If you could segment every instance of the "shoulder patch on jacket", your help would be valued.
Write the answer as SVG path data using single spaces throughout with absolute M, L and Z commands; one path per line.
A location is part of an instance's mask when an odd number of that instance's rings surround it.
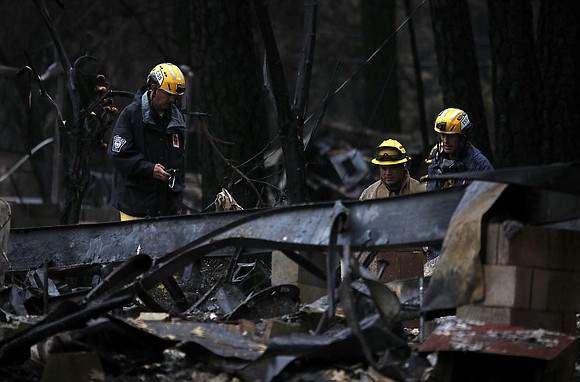
M 112 140 L 113 145 L 112 146 L 111 150 L 114 152 L 115 152 L 119 153 L 124 145 L 125 145 L 127 141 L 122 137 L 119 135 L 115 135 Z

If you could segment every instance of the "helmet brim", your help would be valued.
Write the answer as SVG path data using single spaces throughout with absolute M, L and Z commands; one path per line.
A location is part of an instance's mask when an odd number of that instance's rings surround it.
M 158 87 L 158 89 L 163 91 L 168 94 L 178 96 L 182 96 L 184 93 L 183 92 L 181 93 L 168 91 L 168 90 L 161 87 Z
M 440 134 L 449 135 L 459 134 L 463 134 L 462 132 L 448 131 L 446 131 L 440 130 L 436 128 L 433 130 Z
M 381 166 L 387 166 L 394 165 L 403 164 L 409 161 L 409 158 L 402 158 L 404 159 L 393 161 L 380 161 L 376 159 L 372 159 L 371 162 L 373 164 Z

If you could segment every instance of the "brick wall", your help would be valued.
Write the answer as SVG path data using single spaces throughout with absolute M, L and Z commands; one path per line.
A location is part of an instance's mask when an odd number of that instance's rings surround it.
M 529 226 L 525 226 L 513 221 L 500 222 L 487 225 L 483 262 L 485 285 L 485 298 L 479 303 L 462 306 L 457 309 L 457 318 L 478 320 L 501 324 L 539 328 L 576 334 L 576 313 L 580 311 L 580 232 Z

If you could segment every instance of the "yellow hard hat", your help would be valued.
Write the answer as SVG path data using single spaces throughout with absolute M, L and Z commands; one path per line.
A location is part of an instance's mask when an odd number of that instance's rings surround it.
M 374 157 L 371 161 L 371 163 L 382 166 L 386 166 L 406 163 L 411 159 L 406 155 L 406 151 L 403 145 L 398 141 L 393 139 L 389 139 L 383 141 L 375 150 Z
M 185 91 L 185 84 L 186 86 L 185 78 L 181 70 L 176 65 L 169 63 L 161 63 L 154 67 L 149 74 L 146 82 L 155 84 L 158 88 L 163 90 L 168 93 L 175 95 L 183 95 Z
M 434 126 L 434 130 L 439 133 L 444 134 L 461 134 L 466 135 L 472 126 L 467 114 L 463 110 L 455 108 L 447 108 L 439 113 L 436 119 Z

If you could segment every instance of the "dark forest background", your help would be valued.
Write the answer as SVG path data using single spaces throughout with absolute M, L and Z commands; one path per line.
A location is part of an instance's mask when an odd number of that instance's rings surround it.
M 159 62 L 172 62 L 182 67 L 188 79 L 187 93 L 182 102 L 189 124 L 187 201 L 191 212 L 211 211 L 215 195 L 224 186 L 246 208 L 342 198 L 356 198 L 361 188 L 369 184 L 374 175 L 367 159 L 373 148 L 386 138 L 398 138 L 413 156 L 413 176 L 423 175 L 423 159 L 435 142 L 432 124 L 438 112 L 447 107 L 464 108 L 476 127 L 469 139 L 490 158 L 496 168 L 554 163 L 578 160 L 580 115 L 579 82 L 580 3 L 575 0 L 549 1 L 375 0 L 293 1 L 107 0 L 103 1 L 25 0 L 18 3 L 2 0 L 0 4 L 0 148 L 0 195 L 24 203 L 31 200 L 60 205 L 62 223 L 76 223 L 83 205 L 107 207 L 111 167 L 104 150 L 115 116 L 105 112 L 95 75 L 104 74 L 113 104 L 120 110 L 130 101 L 123 92 L 132 93 L 142 86 L 149 71 Z M 280 60 L 276 62 L 266 31 L 270 25 Z M 30 158 L 8 176 L 8 172 L 28 154 Z

